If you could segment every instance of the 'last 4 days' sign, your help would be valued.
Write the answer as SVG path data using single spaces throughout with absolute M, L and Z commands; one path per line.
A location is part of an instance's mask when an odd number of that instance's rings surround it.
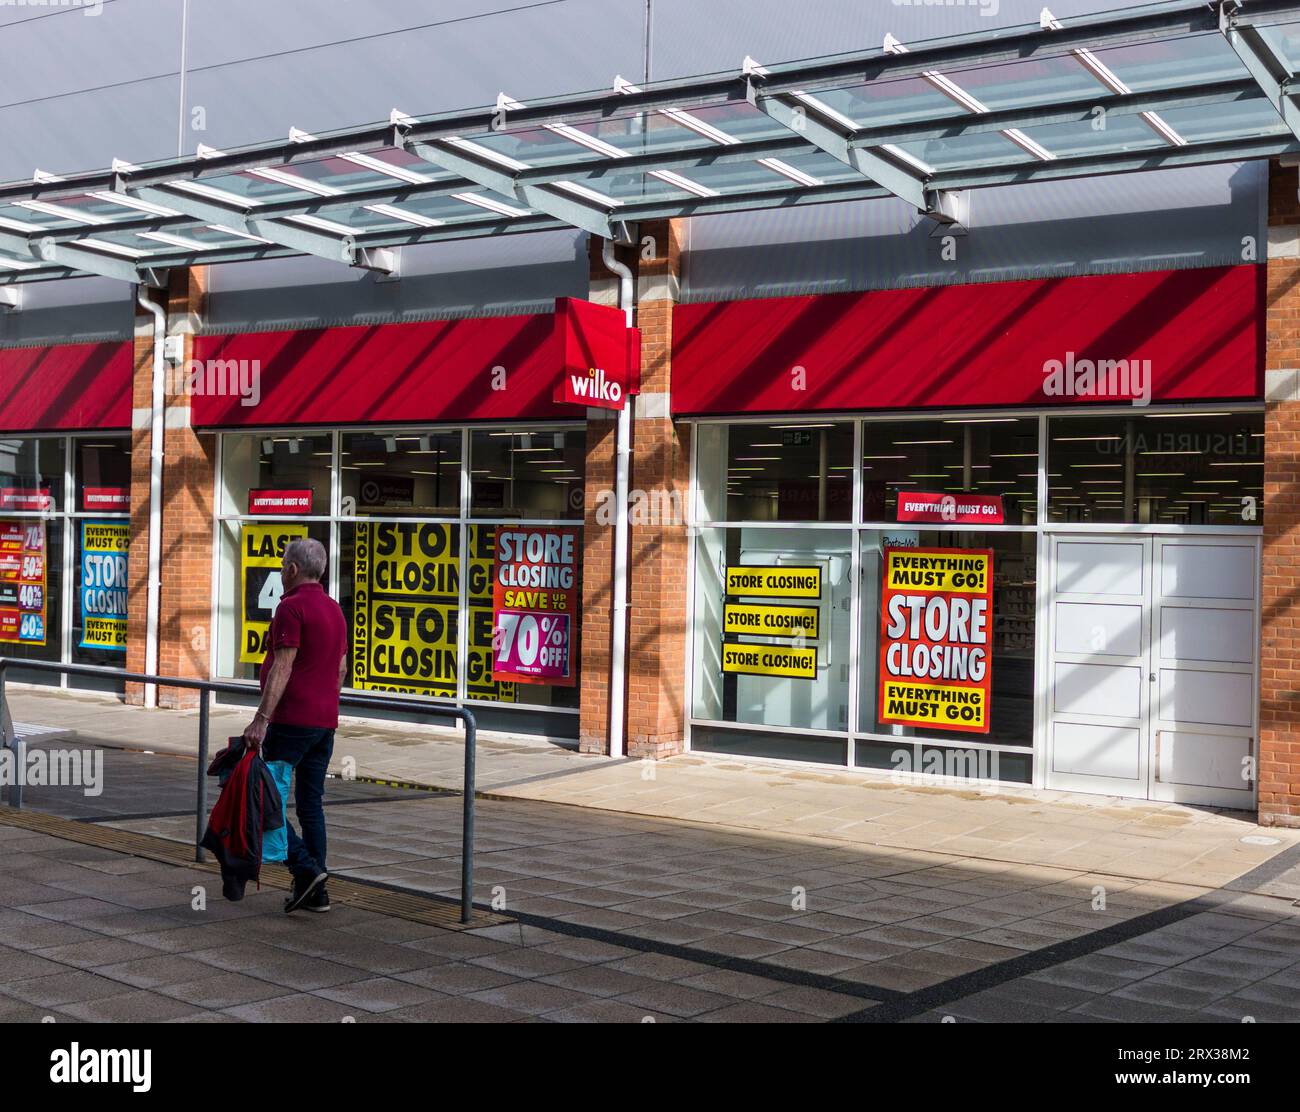
M 881 601 L 879 721 L 946 731 L 988 733 L 991 683 L 991 648 L 993 552 L 986 549 L 885 549 L 885 570 Z
M 308 532 L 305 525 L 278 523 L 265 525 L 244 524 L 241 529 L 241 582 L 243 598 L 239 660 L 244 663 L 260 664 L 266 654 L 270 623 L 283 592 L 281 565 L 284 550 L 293 539 L 306 537 Z

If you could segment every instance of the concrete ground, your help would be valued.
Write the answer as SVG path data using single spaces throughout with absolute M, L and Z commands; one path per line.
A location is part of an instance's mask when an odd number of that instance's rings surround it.
M 651 770 L 530 743 L 488 741 L 479 764 L 493 797 L 479 801 L 476 899 L 515 918 L 505 925 L 460 933 L 338 903 L 328 917 L 280 913 L 281 893 L 267 889 L 236 905 L 223 901 L 209 871 L 160 864 L 0 824 L 0 1020 L 65 1019 L 574 1020 L 1135 1021 L 1300 1021 L 1300 851 L 1293 831 L 1261 830 L 1243 815 L 1040 792 L 979 793 L 702 757 L 677 758 Z M 146 743 L 154 754 L 106 749 L 104 795 L 88 799 L 71 789 L 29 789 L 30 808 L 183 841 L 193 839 L 194 760 L 181 754 L 192 717 L 130 710 L 92 698 L 11 691 L 15 719 L 76 731 L 75 742 Z M 459 796 L 331 780 L 328 806 L 331 872 L 388 889 L 452 897 L 459 881 Z M 338 749 L 373 774 L 458 786 L 459 745 L 368 724 L 342 733 Z M 243 712 L 213 729 L 218 738 L 242 726 Z M 202 911 L 193 908 L 196 884 L 213 897 Z

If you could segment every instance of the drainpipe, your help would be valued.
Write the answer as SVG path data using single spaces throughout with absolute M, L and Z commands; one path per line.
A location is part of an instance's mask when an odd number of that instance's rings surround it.
M 145 673 L 157 675 L 159 636 L 162 486 L 165 386 L 164 351 L 166 315 L 162 306 L 150 300 L 143 285 L 138 290 L 138 304 L 154 316 L 151 411 L 149 510 Z M 157 707 L 157 685 L 147 684 L 144 691 L 145 707 Z
M 609 756 L 622 756 L 625 751 L 626 714 L 625 699 L 626 670 L 628 550 L 629 541 L 628 498 L 633 398 L 625 393 L 623 408 L 618 412 L 616 438 L 614 552 L 612 606 L 612 634 L 609 703 Z M 613 240 L 604 239 L 601 256 L 606 268 L 619 277 L 618 303 L 624 310 L 628 327 L 632 327 L 634 298 L 632 269 L 615 259 Z

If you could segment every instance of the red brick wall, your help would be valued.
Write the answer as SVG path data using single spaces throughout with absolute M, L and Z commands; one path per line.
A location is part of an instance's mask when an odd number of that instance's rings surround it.
M 160 616 L 158 674 L 203 678 L 209 675 L 211 629 L 213 505 L 216 441 L 214 435 L 195 433 L 186 420 L 190 398 L 182 391 L 166 395 L 168 418 L 164 436 Z M 130 551 L 130 615 L 128 627 L 128 670 L 144 670 L 147 600 L 150 436 L 147 419 L 132 435 L 132 541 Z M 188 318 L 202 318 L 207 272 L 176 270 L 165 294 L 169 333 Z M 152 316 L 138 309 L 137 324 L 146 325 L 137 332 L 133 409 L 147 415 L 151 404 L 152 356 Z M 196 692 L 165 688 L 158 693 L 162 706 L 194 706 L 197 702 Z M 138 685 L 129 685 L 128 701 L 141 702 L 143 693 Z M 191 337 L 185 334 L 184 359 L 191 357 Z
M 1261 823 L 1300 826 L 1300 401 L 1293 396 L 1267 402 L 1265 424 L 1264 529 L 1261 609 L 1259 815 Z M 1300 369 L 1300 258 L 1271 253 L 1267 263 L 1266 376 L 1275 382 L 1280 372 Z M 1269 227 L 1296 226 L 1300 221 L 1300 203 L 1297 199 L 1297 169 L 1271 166 L 1269 193 Z
M 630 482 L 631 487 L 625 752 L 630 756 L 664 757 L 682 750 L 685 707 L 682 701 L 685 680 L 687 550 L 684 517 L 689 458 L 685 433 L 665 417 L 647 416 L 669 391 L 672 300 L 660 282 L 652 289 L 656 296 L 637 302 L 636 324 L 641 330 L 641 399 L 637 403 Z M 588 420 L 586 480 L 580 745 L 583 752 L 608 752 L 608 732 L 613 546 L 613 500 L 616 436 L 616 420 Z M 634 269 L 640 297 L 645 279 L 677 276 L 680 264 L 680 225 L 662 221 L 642 225 L 640 236 L 654 238 L 653 258 L 643 247 L 618 249 L 618 258 Z M 601 259 L 601 241 L 591 241 L 592 296 L 612 304 L 613 278 Z
M 627 749 L 628 756 L 662 758 L 683 750 L 686 646 L 689 627 L 686 596 L 688 555 L 685 516 L 688 489 L 689 431 L 665 416 L 650 416 L 664 404 L 671 385 L 672 316 L 675 284 L 665 287 L 665 281 L 678 277 L 684 224 L 678 220 L 642 224 L 640 236 L 654 238 L 654 258 L 639 257 L 639 287 L 652 280 L 650 289 L 640 288 L 636 322 L 641 331 L 642 391 L 635 421 L 629 605 L 633 615 L 628 648 L 629 679 Z
M 608 679 L 610 667 L 613 551 L 612 506 L 609 496 L 614 487 L 614 459 L 616 436 L 616 420 L 589 420 L 586 429 L 586 452 L 581 634 L 580 751 L 591 753 L 608 752 Z

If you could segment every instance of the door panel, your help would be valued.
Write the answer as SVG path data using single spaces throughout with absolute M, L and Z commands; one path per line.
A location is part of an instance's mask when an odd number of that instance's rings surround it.
M 1147 542 L 1057 540 L 1054 585 L 1058 595 L 1144 596 Z
M 1142 731 L 1134 727 L 1103 726 L 1072 722 L 1056 722 L 1054 726 L 1052 771 L 1056 773 L 1137 781 L 1140 774 L 1142 753 Z
M 1253 755 L 1250 736 L 1194 733 L 1183 731 L 1160 731 L 1158 739 L 1157 777 L 1160 784 L 1181 786 L 1184 790 L 1211 792 L 1239 792 L 1241 788 L 1241 770 L 1243 760 Z
M 1057 714 L 1085 714 L 1104 717 L 1135 718 L 1142 713 L 1142 688 L 1143 670 L 1140 664 L 1115 665 L 1094 663 L 1088 664 L 1058 660 L 1053 673 L 1054 709 Z
M 1055 609 L 1056 625 L 1054 645 L 1057 652 L 1067 654 L 1087 654 L 1094 651 L 1103 650 L 1126 656 L 1136 656 L 1141 650 L 1141 633 L 1143 608 L 1137 604 L 1075 603 L 1060 602 Z
M 1152 612 L 1154 638 L 1151 667 L 1158 678 L 1158 695 L 1153 701 L 1150 731 L 1157 754 L 1152 764 L 1150 797 L 1196 804 L 1249 808 L 1255 806 L 1258 693 L 1258 587 L 1260 550 L 1257 538 L 1209 537 L 1160 537 L 1155 540 Z
M 1054 593 L 1051 598 L 1048 676 L 1050 688 L 1047 713 L 1048 787 L 1131 796 L 1144 793 L 1148 776 L 1147 703 L 1149 697 L 1146 679 L 1149 633 L 1144 601 L 1148 593 L 1151 541 L 1144 537 L 1051 538 Z
M 1255 654 L 1255 624 L 1253 611 L 1191 606 L 1162 608 L 1159 630 L 1159 649 L 1162 657 L 1188 661 L 1213 661 L 1230 663 L 1251 664 Z
M 1159 701 L 1156 709 L 1160 720 L 1185 726 L 1207 725 L 1249 728 L 1253 720 L 1252 676 L 1242 673 L 1221 673 L 1174 667 L 1162 667 L 1159 676 Z
M 1253 808 L 1258 705 L 1258 614 L 1259 542 L 1256 537 L 1128 536 L 1051 537 L 1053 595 L 1048 608 L 1047 786 L 1216 806 Z
M 1223 598 L 1253 601 L 1255 589 L 1255 545 L 1217 544 L 1195 541 L 1167 539 L 1160 544 L 1163 554 L 1160 570 L 1160 589 L 1163 598 Z

